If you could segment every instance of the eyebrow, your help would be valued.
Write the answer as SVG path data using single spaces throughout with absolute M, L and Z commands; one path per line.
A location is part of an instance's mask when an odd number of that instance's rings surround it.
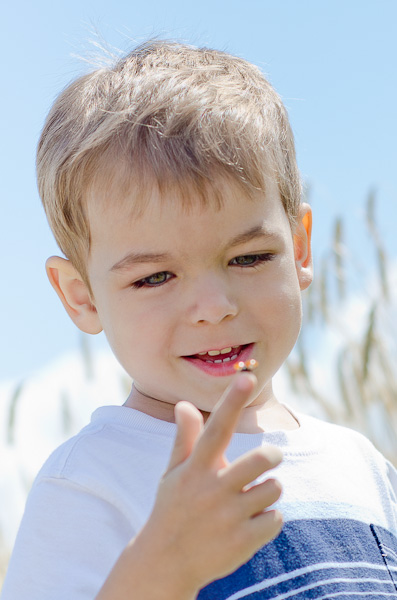
M 265 228 L 264 224 L 260 224 L 252 227 L 247 231 L 237 235 L 229 242 L 229 246 L 232 247 L 243 244 L 258 238 L 264 238 L 275 241 L 280 239 L 280 236 L 275 232 L 269 230 Z
M 171 255 L 168 253 L 142 252 L 130 252 L 123 258 L 114 264 L 110 269 L 111 272 L 114 272 L 126 270 L 133 265 L 145 263 L 160 263 L 170 259 Z M 228 242 L 227 247 L 234 247 L 248 242 L 258 238 L 266 238 L 274 241 L 279 240 L 279 235 L 266 229 L 263 224 L 260 224 L 252 227 L 247 231 L 237 235 Z
M 120 271 L 128 269 L 131 266 L 135 264 L 146 263 L 159 263 L 164 261 L 170 258 L 170 254 L 166 253 L 156 253 L 146 252 L 142 253 L 136 252 L 129 253 L 122 259 L 116 263 L 111 267 L 110 271 Z

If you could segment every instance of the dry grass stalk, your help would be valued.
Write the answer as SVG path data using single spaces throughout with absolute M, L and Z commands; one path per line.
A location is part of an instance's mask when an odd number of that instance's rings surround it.
M 329 315 L 328 294 L 328 261 L 326 257 L 324 257 L 321 263 L 320 282 L 320 314 L 324 323 L 328 322 Z
M 375 217 L 376 197 L 375 191 L 371 190 L 368 195 L 367 201 L 366 220 L 368 229 L 374 243 L 377 257 L 378 271 L 384 299 L 388 301 L 390 297 L 390 293 L 387 273 L 388 269 L 386 256 L 386 252 L 381 241 L 382 237 L 377 226 Z
M 7 435 L 7 442 L 10 446 L 14 443 L 14 439 L 16 419 L 16 411 L 19 399 L 24 386 L 24 382 L 22 381 L 17 384 L 11 396 L 10 401 L 8 412 Z
M 328 396 L 324 390 L 313 389 L 313 366 L 307 361 L 302 341 L 298 349 L 298 358 L 288 360 L 288 371 L 293 389 L 315 400 L 321 408 L 325 417 L 334 422 L 350 426 L 360 430 L 370 438 L 387 457 L 397 464 L 397 379 L 395 365 L 397 358 L 395 348 L 391 348 L 387 341 L 387 332 L 378 319 L 381 309 L 387 309 L 391 296 L 386 252 L 382 244 L 382 237 L 376 224 L 375 213 L 376 197 L 372 190 L 367 197 L 366 221 L 371 240 L 375 249 L 380 291 L 377 298 L 368 302 L 369 307 L 367 321 L 362 337 L 357 339 L 339 319 L 339 313 L 343 313 L 343 302 L 347 296 L 347 272 L 353 268 L 354 257 L 350 257 L 348 265 L 342 218 L 335 221 L 331 253 L 327 252 L 321 261 L 321 273 L 314 283 L 310 298 L 310 318 L 307 322 L 309 327 L 315 323 L 317 317 L 330 328 L 337 330 L 343 341 L 334 365 L 330 364 L 329 368 L 335 370 L 334 379 L 337 383 L 338 398 Z M 328 255 L 334 256 L 335 294 L 331 293 L 328 287 L 329 264 Z
M 344 247 L 344 243 L 343 222 L 341 218 L 337 218 L 335 222 L 334 233 L 333 252 L 335 261 L 336 279 L 339 299 L 344 300 L 346 296 L 346 277 L 344 263 L 344 258 L 345 252 Z

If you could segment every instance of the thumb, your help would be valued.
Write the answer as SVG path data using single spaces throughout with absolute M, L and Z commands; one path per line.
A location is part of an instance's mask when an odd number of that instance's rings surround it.
M 180 401 L 175 407 L 175 418 L 177 426 L 177 432 L 171 456 L 167 470 L 167 472 L 186 460 L 190 455 L 193 449 L 195 443 L 203 428 L 203 416 L 195 406 L 188 402 Z

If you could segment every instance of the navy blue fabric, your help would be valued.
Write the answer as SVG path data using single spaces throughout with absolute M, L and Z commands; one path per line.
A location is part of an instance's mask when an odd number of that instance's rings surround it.
M 388 531 L 378 526 L 371 525 L 371 530 L 376 540 L 382 557 L 393 581 L 397 593 L 397 549 L 394 536 Z
M 362 600 L 367 598 L 380 599 L 397 598 L 396 582 L 397 578 L 397 538 L 385 529 L 358 521 L 345 519 L 335 519 L 323 520 L 300 520 L 287 522 L 277 538 L 257 552 L 251 560 L 229 576 L 214 582 L 202 589 L 198 596 L 198 600 L 220 600 L 246 598 L 253 600 L 265 600 L 289 598 L 296 600 L 307 600 L 313 598 L 335 598 L 342 600 L 358 598 Z

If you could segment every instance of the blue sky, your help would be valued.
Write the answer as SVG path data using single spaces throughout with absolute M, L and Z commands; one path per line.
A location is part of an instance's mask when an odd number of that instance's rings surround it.
M 333 221 L 338 214 L 346 218 L 350 243 L 354 245 L 364 270 L 372 267 L 364 234 L 363 202 L 370 188 L 377 188 L 379 222 L 389 254 L 396 256 L 397 190 L 396 176 L 397 144 L 396 98 L 397 94 L 397 38 L 395 30 L 397 7 L 395 0 L 231 0 L 201 0 L 195 4 L 178 0 L 112 1 L 71 0 L 64 2 L 26 1 L 7 3 L 2 9 L 1 38 L 3 60 L 1 106 L 2 168 L 0 236 L 1 293 L 0 298 L 0 381 L 26 378 L 54 358 L 79 346 L 79 332 L 70 321 L 46 279 L 44 265 L 46 257 L 58 252 L 46 222 L 36 190 L 34 167 L 36 142 L 45 117 L 56 94 L 73 78 L 88 68 L 77 56 L 89 52 L 92 27 L 96 28 L 109 43 L 126 51 L 136 43 L 155 35 L 218 48 L 237 54 L 259 65 L 282 96 L 288 109 L 296 138 L 298 160 L 304 179 L 310 183 L 314 217 L 314 253 L 319 258 L 329 239 Z M 100 346 L 105 341 L 100 338 L 94 342 Z

